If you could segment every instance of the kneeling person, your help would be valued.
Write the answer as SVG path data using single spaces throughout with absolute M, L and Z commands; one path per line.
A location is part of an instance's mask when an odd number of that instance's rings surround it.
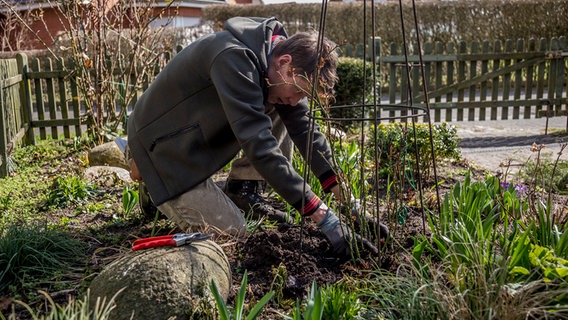
M 161 212 L 183 229 L 207 226 L 235 235 L 243 235 L 246 230 L 244 215 L 235 202 L 239 202 L 238 196 L 245 196 L 241 208 L 262 198 L 246 199 L 249 195 L 257 196 L 257 181 L 264 180 L 303 216 L 309 217 L 318 224 L 337 251 L 346 251 L 344 228 L 337 217 L 310 188 L 293 168 L 290 159 L 292 141 L 305 159 L 309 160 L 311 170 L 320 181 L 325 192 L 332 192 L 339 198 L 338 180 L 331 166 L 331 153 L 329 145 L 324 136 L 308 117 L 308 94 L 312 92 L 310 80 L 318 79 L 317 93 L 331 95 L 337 78 L 336 71 L 338 59 L 334 43 L 324 38 L 318 51 L 318 33 L 300 33 L 288 37 L 281 23 L 273 18 L 266 19 L 237 17 L 227 20 L 224 30 L 198 39 L 176 55 L 159 74 L 138 101 L 128 121 L 128 144 L 132 156 L 133 178 L 143 180 L 153 201 Z M 214 183 L 211 177 L 233 159 L 242 150 L 244 158 L 236 161 L 228 182 L 226 193 Z M 241 174 L 252 168 L 252 174 Z

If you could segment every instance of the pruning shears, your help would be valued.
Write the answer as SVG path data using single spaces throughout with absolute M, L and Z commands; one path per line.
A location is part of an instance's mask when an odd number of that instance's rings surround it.
M 138 239 L 134 241 L 132 250 L 133 251 L 159 247 L 170 246 L 175 247 L 185 245 L 191 243 L 195 241 L 201 241 L 206 240 L 212 237 L 212 234 L 205 234 L 198 232 L 192 233 L 179 233 L 171 235 L 159 236 Z

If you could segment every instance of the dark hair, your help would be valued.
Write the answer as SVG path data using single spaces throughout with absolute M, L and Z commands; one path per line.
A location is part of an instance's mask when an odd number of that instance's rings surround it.
M 296 73 L 303 74 L 310 80 L 318 79 L 319 84 L 318 89 L 323 91 L 324 95 L 333 95 L 333 89 L 338 78 L 336 72 L 338 63 L 337 44 L 323 36 L 319 44 L 319 33 L 314 32 L 301 32 L 297 33 L 285 40 L 278 43 L 274 48 L 272 54 L 277 57 L 289 53 L 292 57 L 292 65 Z

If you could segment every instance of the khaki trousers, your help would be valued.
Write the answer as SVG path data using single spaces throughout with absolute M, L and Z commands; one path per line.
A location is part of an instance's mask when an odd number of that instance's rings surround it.
M 158 209 L 170 219 L 181 229 L 187 232 L 200 232 L 209 231 L 221 234 L 225 233 L 235 236 L 243 236 L 246 232 L 246 224 L 244 216 L 242 212 L 210 178 L 181 195 L 158 206 Z

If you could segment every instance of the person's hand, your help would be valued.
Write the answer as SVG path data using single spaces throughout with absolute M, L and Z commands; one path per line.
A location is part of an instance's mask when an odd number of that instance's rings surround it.
M 129 171 L 131 179 L 136 182 L 140 182 L 142 181 L 142 177 L 135 162 L 134 163 L 134 159 L 130 159 L 129 163 L 130 169 L 130 171 Z
M 363 210 L 361 203 L 359 199 L 352 198 L 350 202 L 350 210 L 344 205 L 340 207 L 340 212 L 348 217 L 352 221 L 354 226 L 359 232 L 363 233 L 363 228 L 367 227 L 367 230 L 371 231 L 373 237 L 378 237 L 381 243 L 385 243 L 389 235 L 389 231 L 388 227 L 384 224 L 376 221 L 375 217 L 373 216 L 365 210 Z
M 342 224 L 338 217 L 334 214 L 332 210 L 328 208 L 324 219 L 317 223 L 318 228 L 322 231 L 331 244 L 331 245 L 335 254 L 347 256 L 351 254 L 350 249 L 348 242 L 349 239 L 352 238 L 352 231 L 346 225 Z
M 373 255 L 377 255 L 379 251 L 371 242 L 354 232 L 346 225 L 340 221 L 338 217 L 334 214 L 332 210 L 328 208 L 324 219 L 317 223 L 317 225 L 331 243 L 334 253 L 340 256 L 345 256 L 343 257 L 351 256 L 351 249 L 352 241 L 355 241 L 364 247 Z

